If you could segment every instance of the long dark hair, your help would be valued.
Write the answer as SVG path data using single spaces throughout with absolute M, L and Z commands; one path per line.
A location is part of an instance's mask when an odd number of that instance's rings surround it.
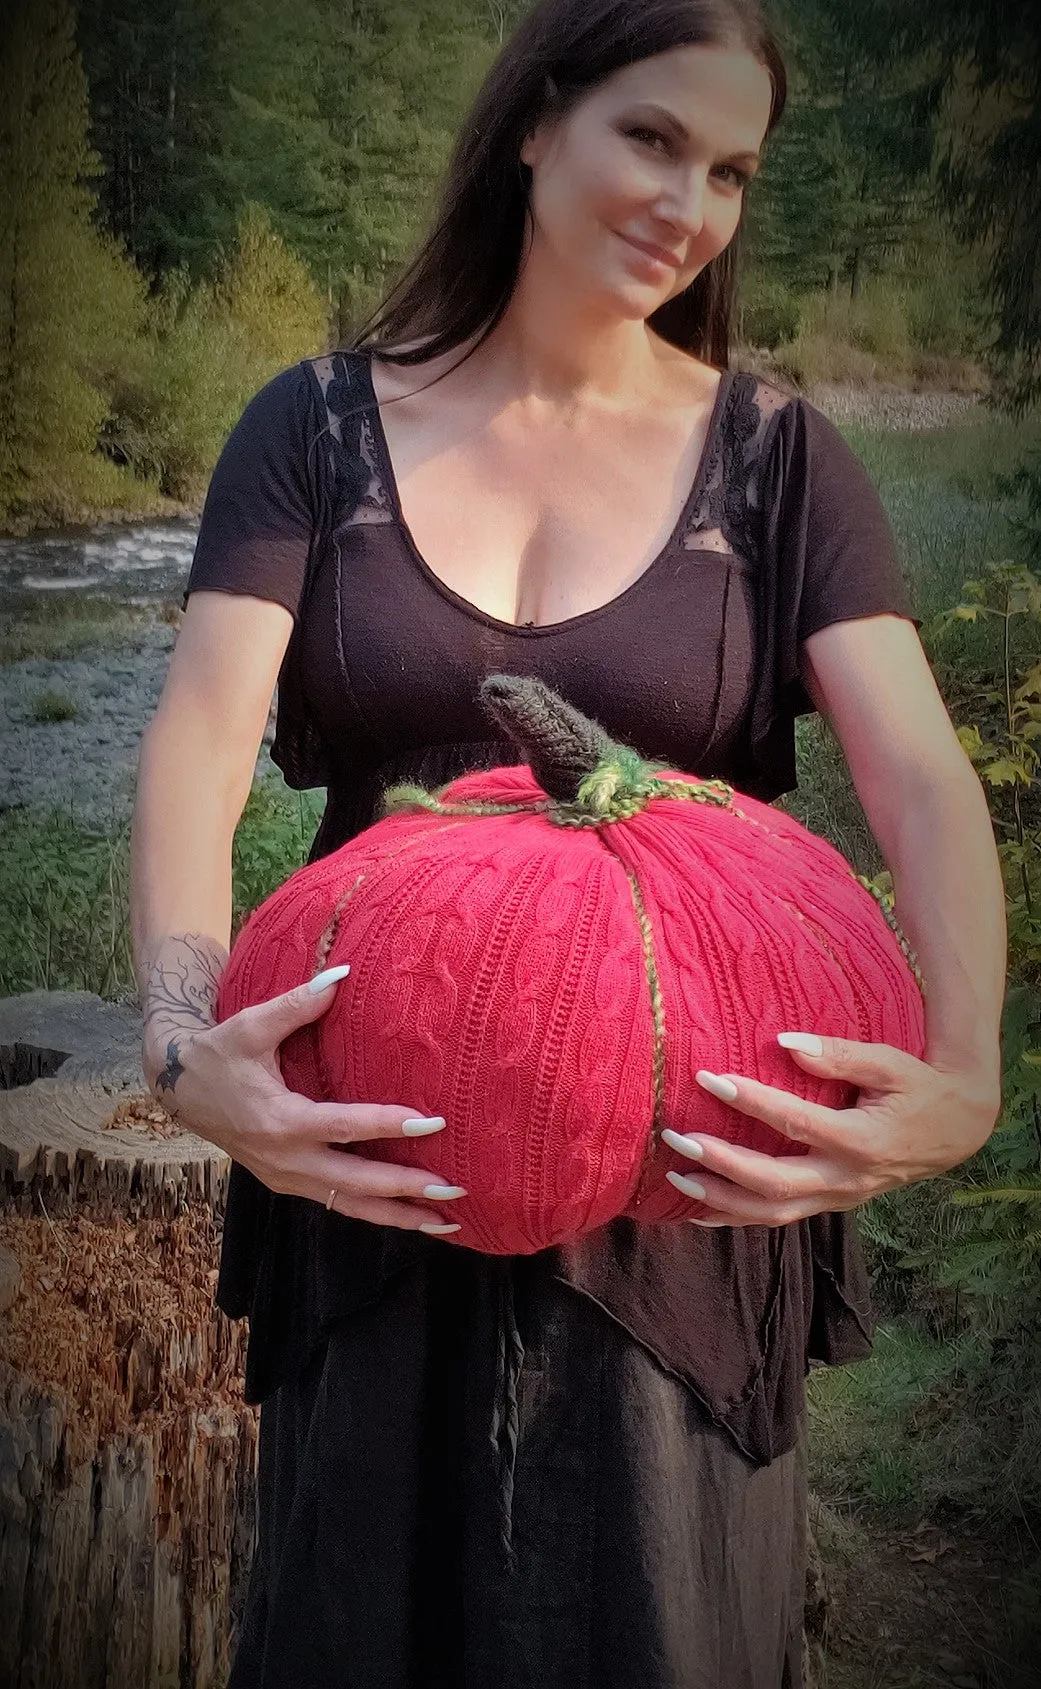
M 711 46 L 749 50 L 768 70 L 773 90 L 768 132 L 778 122 L 784 108 L 787 84 L 782 54 L 756 0 L 540 0 L 518 26 L 493 65 L 456 140 L 434 225 L 413 262 L 351 344 L 378 347 L 380 359 L 410 365 L 437 357 L 473 340 L 475 350 L 502 318 L 517 282 L 527 228 L 529 171 L 518 159 L 523 141 L 544 117 L 561 115 L 617 70 L 679 46 Z M 662 305 L 648 320 L 660 337 L 723 368 L 728 362 L 736 273 L 736 237 L 682 292 Z

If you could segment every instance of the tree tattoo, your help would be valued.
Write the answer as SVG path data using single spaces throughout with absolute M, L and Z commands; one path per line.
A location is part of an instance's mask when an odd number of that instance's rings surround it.
M 146 1025 L 161 1018 L 168 1019 L 188 1029 L 214 1025 L 219 978 L 227 958 L 227 952 L 213 940 L 204 935 L 184 934 L 168 940 L 152 967 L 147 980 L 145 1014 Z
M 199 934 L 177 934 L 165 939 L 150 969 L 144 991 L 144 1028 L 146 1049 L 154 1051 L 153 1061 L 164 1061 L 152 1085 L 164 1106 L 170 1108 L 177 1083 L 186 1069 L 183 1057 L 192 1036 L 215 1025 L 219 979 L 227 958 L 227 951 L 211 937 Z

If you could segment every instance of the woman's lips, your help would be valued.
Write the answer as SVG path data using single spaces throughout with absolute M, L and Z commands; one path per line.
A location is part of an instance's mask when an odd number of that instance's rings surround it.
M 664 268 L 679 269 L 681 261 L 671 253 L 651 243 L 643 242 L 634 237 L 623 235 L 619 235 L 621 239 L 633 250 L 646 258 L 658 267 Z

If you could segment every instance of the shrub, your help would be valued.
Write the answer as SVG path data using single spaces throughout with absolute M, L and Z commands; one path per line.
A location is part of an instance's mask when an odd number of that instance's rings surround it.
M 38 723 L 54 724 L 73 720 L 79 711 L 76 702 L 67 694 L 57 690 L 45 690 L 36 695 L 31 704 L 31 718 Z
M 784 282 L 759 272 L 753 274 L 742 288 L 739 303 L 738 326 L 740 340 L 749 346 L 774 350 L 784 342 L 793 340 L 798 333 L 801 307 L 798 295 Z
M 319 350 L 324 339 L 324 311 L 305 267 L 272 231 L 264 208 L 250 205 L 241 217 L 236 245 L 220 261 L 214 279 L 193 284 L 186 269 L 169 273 L 150 305 L 147 332 L 135 360 L 127 362 L 113 394 L 112 413 L 105 431 L 106 450 L 140 475 L 156 479 L 164 494 L 181 499 L 199 499 L 224 442 L 250 396 L 280 369 Z
M 326 336 L 325 310 L 305 265 L 273 230 L 267 209 L 252 202 L 245 207 L 239 219 L 236 244 L 219 266 L 214 293 L 215 305 L 242 329 L 251 356 L 263 378 L 322 349 Z

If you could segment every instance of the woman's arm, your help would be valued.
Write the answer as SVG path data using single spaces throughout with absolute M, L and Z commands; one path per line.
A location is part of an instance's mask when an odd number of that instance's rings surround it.
M 190 597 L 158 709 L 142 740 L 131 844 L 132 868 L 131 922 L 135 962 L 145 1019 L 144 1067 L 150 1083 L 176 1069 L 183 1037 L 214 1023 L 218 980 L 229 951 L 231 914 L 231 854 L 234 831 L 248 795 L 277 674 L 292 628 L 292 618 L 282 606 L 245 597 L 203 592 Z M 157 1087 L 172 1104 L 176 1080 Z
M 343 1154 L 343 1148 L 381 1137 L 419 1136 L 444 1129 L 443 1119 L 424 1120 L 416 1109 L 394 1106 L 318 1104 L 289 1092 L 281 1079 L 276 1050 L 285 1037 L 330 1008 L 334 980 L 301 981 L 295 990 L 215 1024 L 218 983 L 228 954 L 231 912 L 231 853 L 234 831 L 248 793 L 279 666 L 292 628 L 292 618 L 282 606 L 246 596 L 201 591 L 191 595 L 156 716 L 144 736 L 132 833 L 132 930 L 145 1022 L 144 1067 L 158 1097 L 190 1128 L 221 1147 L 273 1190 L 325 1203 L 334 1189 L 337 1213 L 408 1229 L 457 1230 L 422 1201 L 448 1201 L 462 1193 L 420 1170 Z
M 844 1079 L 860 1089 L 855 1108 L 835 1111 L 737 1074 L 696 1076 L 704 1088 L 737 1110 L 764 1121 L 809 1150 L 805 1155 L 771 1158 L 706 1135 L 663 1134 L 671 1146 L 697 1163 L 697 1178 L 674 1176 L 680 1189 L 708 1204 L 707 1225 L 783 1225 L 822 1211 L 849 1209 L 889 1188 L 939 1174 L 973 1155 L 988 1138 L 1000 1109 L 1000 1021 L 1005 975 L 1006 928 L 1002 880 L 987 806 L 978 779 L 961 749 L 912 625 L 885 614 L 828 625 L 805 641 L 801 651 L 807 690 L 836 730 L 868 819 L 894 879 L 898 919 L 918 954 L 927 987 L 925 1060 L 887 1046 L 816 1036 L 814 1027 L 789 1029 L 803 1036 L 801 1049 L 782 1036 L 795 1062 L 813 1074 Z
M 1003 885 L 988 806 L 980 781 L 958 741 L 913 626 L 900 618 L 887 616 L 834 624 L 811 637 L 802 648 L 804 681 L 812 699 L 836 732 L 869 824 L 893 878 L 897 917 L 916 951 L 926 983 L 926 1062 L 976 1078 L 998 1105 L 1000 1076 L 999 1035 L 1006 966 L 1006 923 Z

